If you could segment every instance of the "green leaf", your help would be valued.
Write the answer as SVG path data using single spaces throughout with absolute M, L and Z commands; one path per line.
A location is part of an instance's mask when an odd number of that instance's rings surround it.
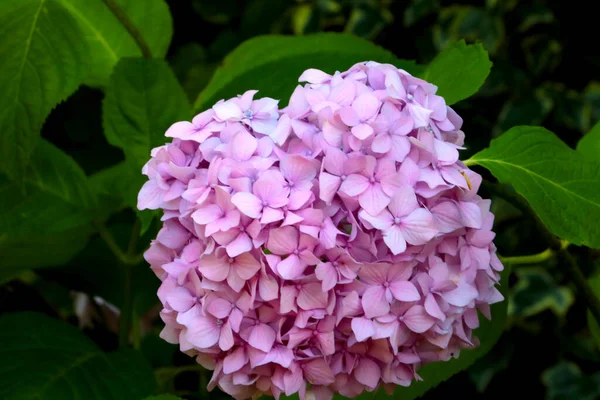
M 164 395 L 153 396 L 145 398 L 144 400 L 184 400 L 181 398 L 173 395 L 167 394 L 162 394 Z
M 2 42 L 0 49 L 0 115 L 0 156 L 2 163 L 0 170 L 15 179 L 19 179 L 24 172 L 37 142 L 42 125 L 47 116 L 56 105 L 74 92 L 84 79 L 89 51 L 76 22 L 69 13 L 54 0 L 3 0 L 0 4 L 0 35 Z
M 544 372 L 542 376 L 542 380 L 547 387 L 547 400 L 569 400 L 573 399 L 582 400 L 594 400 L 600 398 L 600 372 L 584 376 L 578 366 L 573 363 L 563 361 Z
M 0 283 L 26 269 L 59 265 L 66 262 L 74 256 L 84 247 L 91 232 L 89 223 L 95 215 L 97 208 L 96 198 L 90 189 L 85 174 L 69 156 L 48 142 L 41 140 L 36 147 L 21 184 L 0 174 L 0 262 Z
M 586 134 L 583 138 L 579 140 L 578 144 L 576 149 L 586 158 L 591 161 L 600 161 L 600 121 L 594 125 L 594 126 L 590 132 Z
M 562 286 L 558 286 L 551 275 L 544 268 L 538 267 L 520 268 L 515 272 L 519 279 L 514 287 L 511 302 L 510 314 L 516 314 L 525 317 L 529 317 L 549 309 L 560 317 L 564 317 L 575 299 L 573 293 L 568 287 Z
M 406 400 L 412 400 L 421 396 L 426 392 L 452 376 L 466 369 L 472 365 L 479 359 L 489 352 L 499 339 L 504 329 L 507 315 L 508 300 L 491 305 L 491 310 L 492 320 L 488 320 L 484 317 L 480 315 L 480 327 L 474 331 L 474 336 L 478 337 L 480 341 L 480 346 L 475 349 L 465 349 L 461 351 L 459 357 L 445 362 L 437 362 L 423 366 L 417 372 L 424 380 L 412 382 L 409 387 L 397 387 L 391 398 Z M 507 265 L 501 275 L 501 285 L 499 289 L 506 299 L 507 298 L 508 280 L 510 273 L 510 265 Z M 376 394 L 366 393 L 356 399 L 387 399 L 390 397 L 383 390 L 379 390 Z
M 19 190 L 16 182 L 0 174 L 0 223 L 3 235 L 10 237 L 20 237 L 35 234 L 39 235 L 63 232 L 72 228 L 78 227 L 91 220 L 96 206 L 96 197 L 89 187 L 87 179 L 83 171 L 70 157 L 50 143 L 45 141 L 40 141 L 36 148 L 32 158 L 32 162 L 23 178 L 25 186 L 23 191 Z
M 590 331 L 591 335 L 595 342 L 598 349 L 600 350 L 600 325 L 598 321 L 594 317 L 589 309 L 587 312 L 587 317 L 588 327 Z M 600 297 L 600 274 L 596 274 L 588 279 L 588 281 L 594 293 L 598 297 Z
M 326 33 L 301 36 L 290 36 L 270 35 L 253 38 L 243 43 L 227 56 L 209 84 L 199 95 L 194 107 L 197 111 L 210 107 L 218 100 L 235 96 L 253 88 L 260 91 L 259 96 L 267 96 L 280 99 L 285 103 L 298 83 L 297 79 L 303 71 L 309 68 L 317 68 L 329 73 L 346 70 L 358 62 L 371 60 L 383 63 L 391 63 L 413 74 L 418 74 L 423 70 L 412 61 L 399 60 L 390 52 L 363 39 L 348 34 Z
M 164 136 L 165 132 L 170 125 L 178 121 L 190 119 L 191 114 L 189 105 L 183 90 L 177 81 L 173 73 L 164 61 L 155 59 L 150 60 L 141 58 L 122 58 L 114 69 L 103 105 L 103 122 L 105 133 L 109 143 L 123 150 L 131 172 L 141 177 L 141 168 L 150 158 L 150 150 L 171 140 Z
M 16 237 L 0 236 L 0 285 L 27 269 L 44 268 L 57 266 L 65 264 L 75 257 L 86 245 L 93 230 L 91 225 L 84 225 L 66 231 L 44 235 L 31 234 L 26 236 Z
M 7 400 L 23 400 L 34 399 L 47 400 L 62 399 L 135 400 L 143 398 L 154 393 L 155 383 L 152 371 L 147 363 L 139 353 L 132 350 L 121 350 L 108 354 L 103 352 L 77 329 L 60 321 L 41 314 L 28 312 L 24 313 L 5 314 L 0 319 L 0 348 L 4 361 L 0 366 L 0 398 Z
M 483 84 L 490 72 L 492 64 L 484 47 L 479 43 L 472 45 L 467 45 L 463 39 L 449 46 L 436 57 L 428 66 L 423 76 L 424 79 L 438 86 L 438 90 L 437 94 L 443 97 L 449 106 L 476 93 Z
M 600 218 L 600 164 L 583 160 L 580 154 L 571 149 L 552 133 L 541 127 L 518 126 L 511 129 L 491 142 L 490 147 L 476 154 L 464 163 L 468 165 L 480 165 L 486 168 L 502 183 L 511 184 L 518 193 L 524 197 L 543 222 L 554 234 L 577 245 L 584 245 L 594 248 L 600 248 L 600 226 L 597 222 Z
M 140 179 L 135 175 L 140 175 L 138 170 L 132 171 L 129 165 L 124 161 L 93 174 L 89 179 L 91 186 L 101 202 L 103 209 L 112 212 L 127 207 L 135 208 L 137 201 L 137 193 Z
M 91 49 L 91 61 L 86 77 L 85 83 L 91 86 L 107 86 L 111 72 L 120 58 L 131 56 L 141 56 L 141 51 L 131 36 L 103 2 L 103 0 L 55 0 L 71 13 L 79 25 L 84 39 L 88 42 Z M 116 2 L 140 32 L 146 41 L 154 58 L 160 58 L 164 57 L 169 46 L 173 32 L 172 21 L 168 6 L 164 0 L 116 0 Z

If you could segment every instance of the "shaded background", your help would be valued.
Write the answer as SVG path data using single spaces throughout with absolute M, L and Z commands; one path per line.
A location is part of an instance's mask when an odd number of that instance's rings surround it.
M 490 140 L 514 125 L 543 125 L 572 147 L 600 118 L 600 53 L 595 45 L 585 46 L 597 36 L 598 17 L 591 2 L 502 0 L 452 2 L 429 0 L 406 1 L 330 0 L 302 1 L 168 0 L 174 20 L 174 36 L 167 58 L 192 103 L 225 55 L 247 38 L 266 33 L 301 34 L 323 31 L 347 31 L 371 40 L 403 58 L 427 63 L 452 40 L 463 38 L 469 42 L 482 41 L 494 64 L 489 78 L 478 94 L 454 106 L 464 119 L 467 147 L 463 159 L 486 146 Z M 543 265 L 515 267 L 511 283 L 510 324 L 498 345 L 484 359 L 427 394 L 425 400 L 460 396 L 464 399 L 507 398 L 525 392 L 533 399 L 599 399 L 600 391 L 600 352 L 594 343 L 587 326 L 585 306 L 554 259 Z M 94 237 L 85 251 L 68 265 L 27 274 L 0 288 L 0 311 L 37 310 L 66 318 L 82 327 L 103 349 L 116 349 L 116 317 L 111 307 L 82 293 L 94 294 L 113 304 L 120 304 L 121 271 L 102 241 Z M 101 117 L 102 92 L 83 87 L 51 114 L 43 129 L 43 137 L 65 149 L 89 175 L 124 158 L 120 150 L 109 145 L 102 134 Z M 155 291 L 159 282 L 144 264 L 136 266 L 136 315 L 143 319 L 141 347 L 155 368 L 190 364 L 192 360 L 158 338 L 161 322 L 156 318 L 158 310 Z M 544 250 L 544 243 L 512 207 L 498 200 L 495 205 L 498 252 L 513 255 L 533 253 Z M 182 372 L 175 377 L 165 369 L 163 374 L 158 379 L 163 389 L 174 390 L 190 398 L 226 397 L 218 391 L 208 394 L 201 391 L 211 374 L 196 371 Z M 132 211 L 124 211 L 109 220 L 109 228 L 125 247 L 134 217 Z M 585 273 L 600 269 L 599 253 L 583 248 L 576 254 Z M 146 243 L 158 232 L 156 225 L 139 242 Z

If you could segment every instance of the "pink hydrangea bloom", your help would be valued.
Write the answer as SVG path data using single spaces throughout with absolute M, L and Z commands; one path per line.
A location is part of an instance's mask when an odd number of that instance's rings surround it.
M 479 343 L 472 333 L 479 325 L 477 309 L 489 318 L 489 305 L 504 300 L 497 287 L 503 267 L 496 255 L 489 202 L 476 195 L 481 179 L 458 159 L 464 137 L 461 118 L 436 93 L 436 87 L 390 65 L 366 62 L 332 75 L 310 68 L 299 79 L 309 83 L 297 86 L 286 108 L 278 110 L 278 101 L 269 98 L 255 99 L 256 90 L 218 103 L 189 122 L 176 122 L 166 133 L 173 141 L 155 150 L 142 172 L 149 178 L 139 193 L 138 208 L 163 209 L 164 226 L 144 256 L 162 282 L 158 294 L 162 304 L 163 338 L 214 371 L 208 390 L 218 387 L 237 399 L 247 399 L 262 393 L 275 396 L 298 394 L 303 398 L 329 399 L 336 394 L 351 397 L 380 388 L 390 389 L 419 379 L 418 368 L 426 363 L 444 361 Z

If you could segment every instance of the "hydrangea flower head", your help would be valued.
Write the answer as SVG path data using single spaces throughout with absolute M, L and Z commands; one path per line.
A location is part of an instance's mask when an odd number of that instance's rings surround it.
M 163 306 L 161 317 L 165 324 L 161 336 L 214 372 L 208 388 L 218 387 L 238 400 L 265 393 L 276 397 L 298 393 L 303 400 L 309 391 L 316 399 L 330 399 L 335 394 L 351 397 L 383 387 L 389 391 L 419 379 L 418 368 L 427 363 L 444 361 L 479 343 L 472 331 L 478 327 L 478 309 L 489 318 L 489 305 L 504 299 L 496 287 L 503 267 L 496 255 L 489 202 L 476 195 L 481 179 L 458 159 L 463 144 L 462 119 L 435 93 L 437 87 L 391 65 L 366 61 L 333 76 L 312 68 L 304 72 L 286 108 L 278 109 L 278 100 L 267 98 L 255 99 L 256 90 L 218 103 L 189 122 L 176 122 L 166 133 L 173 141 L 154 150 L 143 171 L 149 178 L 139 193 L 138 208 L 164 209 L 164 225 L 144 256 L 162 282 L 158 294 Z

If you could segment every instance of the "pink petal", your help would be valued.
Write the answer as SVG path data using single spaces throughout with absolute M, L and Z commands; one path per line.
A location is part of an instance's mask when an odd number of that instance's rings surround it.
M 372 143 L 371 148 L 374 152 L 382 154 L 386 153 L 391 149 L 392 141 L 389 134 L 384 133 L 376 136 Z
M 237 193 L 232 196 L 231 200 L 234 205 L 244 214 L 252 218 L 259 218 L 263 207 L 262 202 L 260 199 L 251 193 Z
M 417 199 L 413 189 L 407 185 L 402 185 L 397 191 L 392 198 L 388 207 L 394 217 L 403 217 L 409 215 L 413 211 L 419 207 Z
M 253 347 L 258 349 L 264 352 L 269 352 L 274 344 L 276 338 L 276 334 L 271 327 L 265 324 L 260 323 L 252 328 L 248 339 L 248 343 Z
M 362 304 L 365 314 L 366 318 L 373 318 L 387 314 L 390 310 L 390 306 L 386 298 L 385 294 L 385 290 L 381 285 L 369 287 L 362 295 Z
M 298 295 L 297 299 L 297 303 L 299 307 L 305 310 L 311 310 L 321 308 L 326 308 L 328 301 L 328 292 L 323 291 L 320 284 L 315 282 L 303 285 Z
M 230 266 L 226 259 L 217 256 L 213 254 L 203 256 L 199 262 L 198 271 L 205 277 L 211 280 L 216 282 L 220 282 L 226 279 L 229 273 Z
M 312 384 L 319 385 L 327 385 L 332 384 L 335 380 L 334 375 L 326 361 L 322 358 L 318 358 L 305 363 L 301 366 L 304 372 L 304 376 L 307 381 Z
M 339 191 L 347 195 L 352 197 L 357 196 L 364 192 L 370 187 L 370 183 L 368 178 L 363 175 L 356 174 L 352 174 L 343 179 Z
M 327 263 L 320 262 L 315 269 L 315 275 L 322 283 L 322 290 L 327 291 L 333 288 L 337 283 L 338 275 L 337 277 L 337 272 L 330 262 L 325 262 Z
M 419 305 L 415 305 L 410 308 L 404 315 L 403 321 L 410 330 L 416 333 L 422 333 L 426 331 L 432 327 L 435 322 L 434 318 L 427 314 L 424 307 Z
M 381 103 L 372 93 L 365 93 L 360 95 L 356 98 L 352 104 L 352 107 L 355 111 L 360 120 L 364 121 L 374 116 L 377 112 Z
M 283 220 L 284 218 L 284 214 L 282 210 L 269 207 L 264 207 L 263 210 L 262 216 L 260 220 L 261 223 L 265 225 L 273 222 Z
M 240 161 L 245 161 L 249 159 L 257 149 L 258 145 L 257 139 L 248 132 L 244 130 L 242 130 L 235 136 L 231 144 L 232 152 L 234 158 Z
M 394 225 L 389 228 L 385 230 L 383 238 L 385 243 L 392 253 L 396 255 L 403 253 L 406 249 L 407 246 L 402 229 L 398 225 Z
M 397 300 L 404 301 L 418 301 L 421 297 L 415 285 L 408 281 L 395 281 L 390 284 L 389 288 L 393 295 Z
M 441 309 L 439 305 L 435 296 L 431 293 L 427 295 L 424 305 L 426 310 L 428 314 L 442 321 L 446 320 L 446 315 Z
M 362 123 L 355 126 L 351 129 L 352 134 L 357 138 L 361 140 L 365 140 L 366 139 L 372 135 L 374 131 L 372 127 L 366 123 Z
M 215 318 L 198 315 L 194 321 L 193 326 L 186 331 L 186 339 L 193 345 L 199 348 L 208 348 L 218 343 L 221 329 L 216 323 Z
M 372 215 L 376 215 L 382 212 L 388 205 L 390 201 L 390 197 L 384 192 L 381 185 L 377 184 L 372 184 L 364 192 L 359 195 L 359 203 L 363 209 L 367 212 Z
M 423 208 L 419 208 L 406 217 L 402 219 L 401 227 L 404 238 L 409 244 L 418 245 L 425 244 L 435 236 L 439 231 L 436 226 L 434 219 L 430 212 Z
M 227 254 L 231 257 L 235 257 L 245 252 L 251 251 L 253 247 L 251 239 L 248 235 L 244 233 L 239 233 L 233 241 L 227 244 L 226 248 Z
M 355 126 L 359 124 L 360 120 L 355 110 L 351 107 L 344 107 L 339 111 L 339 115 L 343 123 L 347 125 L 348 126 Z
M 322 172 L 319 176 L 319 198 L 329 204 L 337 193 L 338 190 L 342 181 L 340 177 L 326 173 L 327 172 Z
M 184 312 L 188 310 L 193 306 L 195 302 L 193 298 L 188 290 L 182 287 L 175 287 L 169 291 L 166 297 L 166 300 L 171 308 L 176 311 L 180 312 Z
M 272 229 L 269 233 L 269 238 L 266 247 L 271 253 L 278 255 L 288 255 L 293 253 L 297 249 L 299 237 L 297 229 L 293 227 L 283 227 L 281 228 Z
M 139 210 L 149 209 L 154 210 L 159 209 L 163 201 L 163 197 L 165 190 L 158 186 L 157 182 L 153 180 L 148 180 L 142 187 L 138 195 L 138 199 L 137 206 Z
M 307 266 L 304 262 L 301 261 L 298 255 L 292 254 L 277 264 L 277 270 L 280 276 L 285 279 L 295 279 L 301 276 Z
M 327 74 L 320 70 L 311 68 L 304 71 L 298 79 L 299 82 L 307 82 L 315 84 L 327 82 L 331 79 L 331 75 Z
M 375 333 L 375 327 L 373 322 L 371 319 L 363 317 L 358 317 L 356 318 L 352 318 L 351 326 L 352 330 L 355 335 L 357 341 L 362 342 L 372 337 Z
M 381 370 L 378 364 L 374 361 L 370 359 L 366 358 L 362 358 L 359 363 L 354 372 L 354 376 L 358 382 L 368 387 L 373 389 L 377 387 L 379 380 L 381 376 Z
M 237 120 L 241 119 L 242 115 L 242 111 L 238 105 L 231 101 L 226 101 L 224 102 L 215 104 L 212 108 L 215 112 L 217 118 L 222 121 L 229 120 Z
M 366 221 L 370 224 L 375 228 L 379 230 L 384 230 L 388 229 L 393 225 L 394 219 L 392 215 L 386 210 L 384 210 L 380 213 L 374 216 L 365 211 L 366 210 L 362 210 L 358 213 L 360 218 Z
M 230 374 L 239 370 L 249 362 L 248 356 L 244 347 L 238 347 L 232 352 L 224 358 L 223 363 L 223 372 L 226 374 Z
M 297 183 L 301 181 L 311 181 L 316 175 L 316 170 L 312 161 L 300 155 L 289 155 L 280 160 L 280 169 L 286 179 L 290 182 Z
M 228 317 L 233 307 L 230 302 L 222 298 L 213 298 L 207 306 L 206 309 L 207 312 L 217 318 L 223 318 Z
M 233 347 L 234 343 L 233 332 L 229 323 L 229 322 L 225 322 L 222 326 L 219 339 L 219 346 L 222 351 L 227 351 Z
M 247 280 L 253 277 L 261 268 L 260 264 L 252 254 L 248 253 L 244 253 L 236 257 L 233 266 L 235 270 L 241 278 Z

